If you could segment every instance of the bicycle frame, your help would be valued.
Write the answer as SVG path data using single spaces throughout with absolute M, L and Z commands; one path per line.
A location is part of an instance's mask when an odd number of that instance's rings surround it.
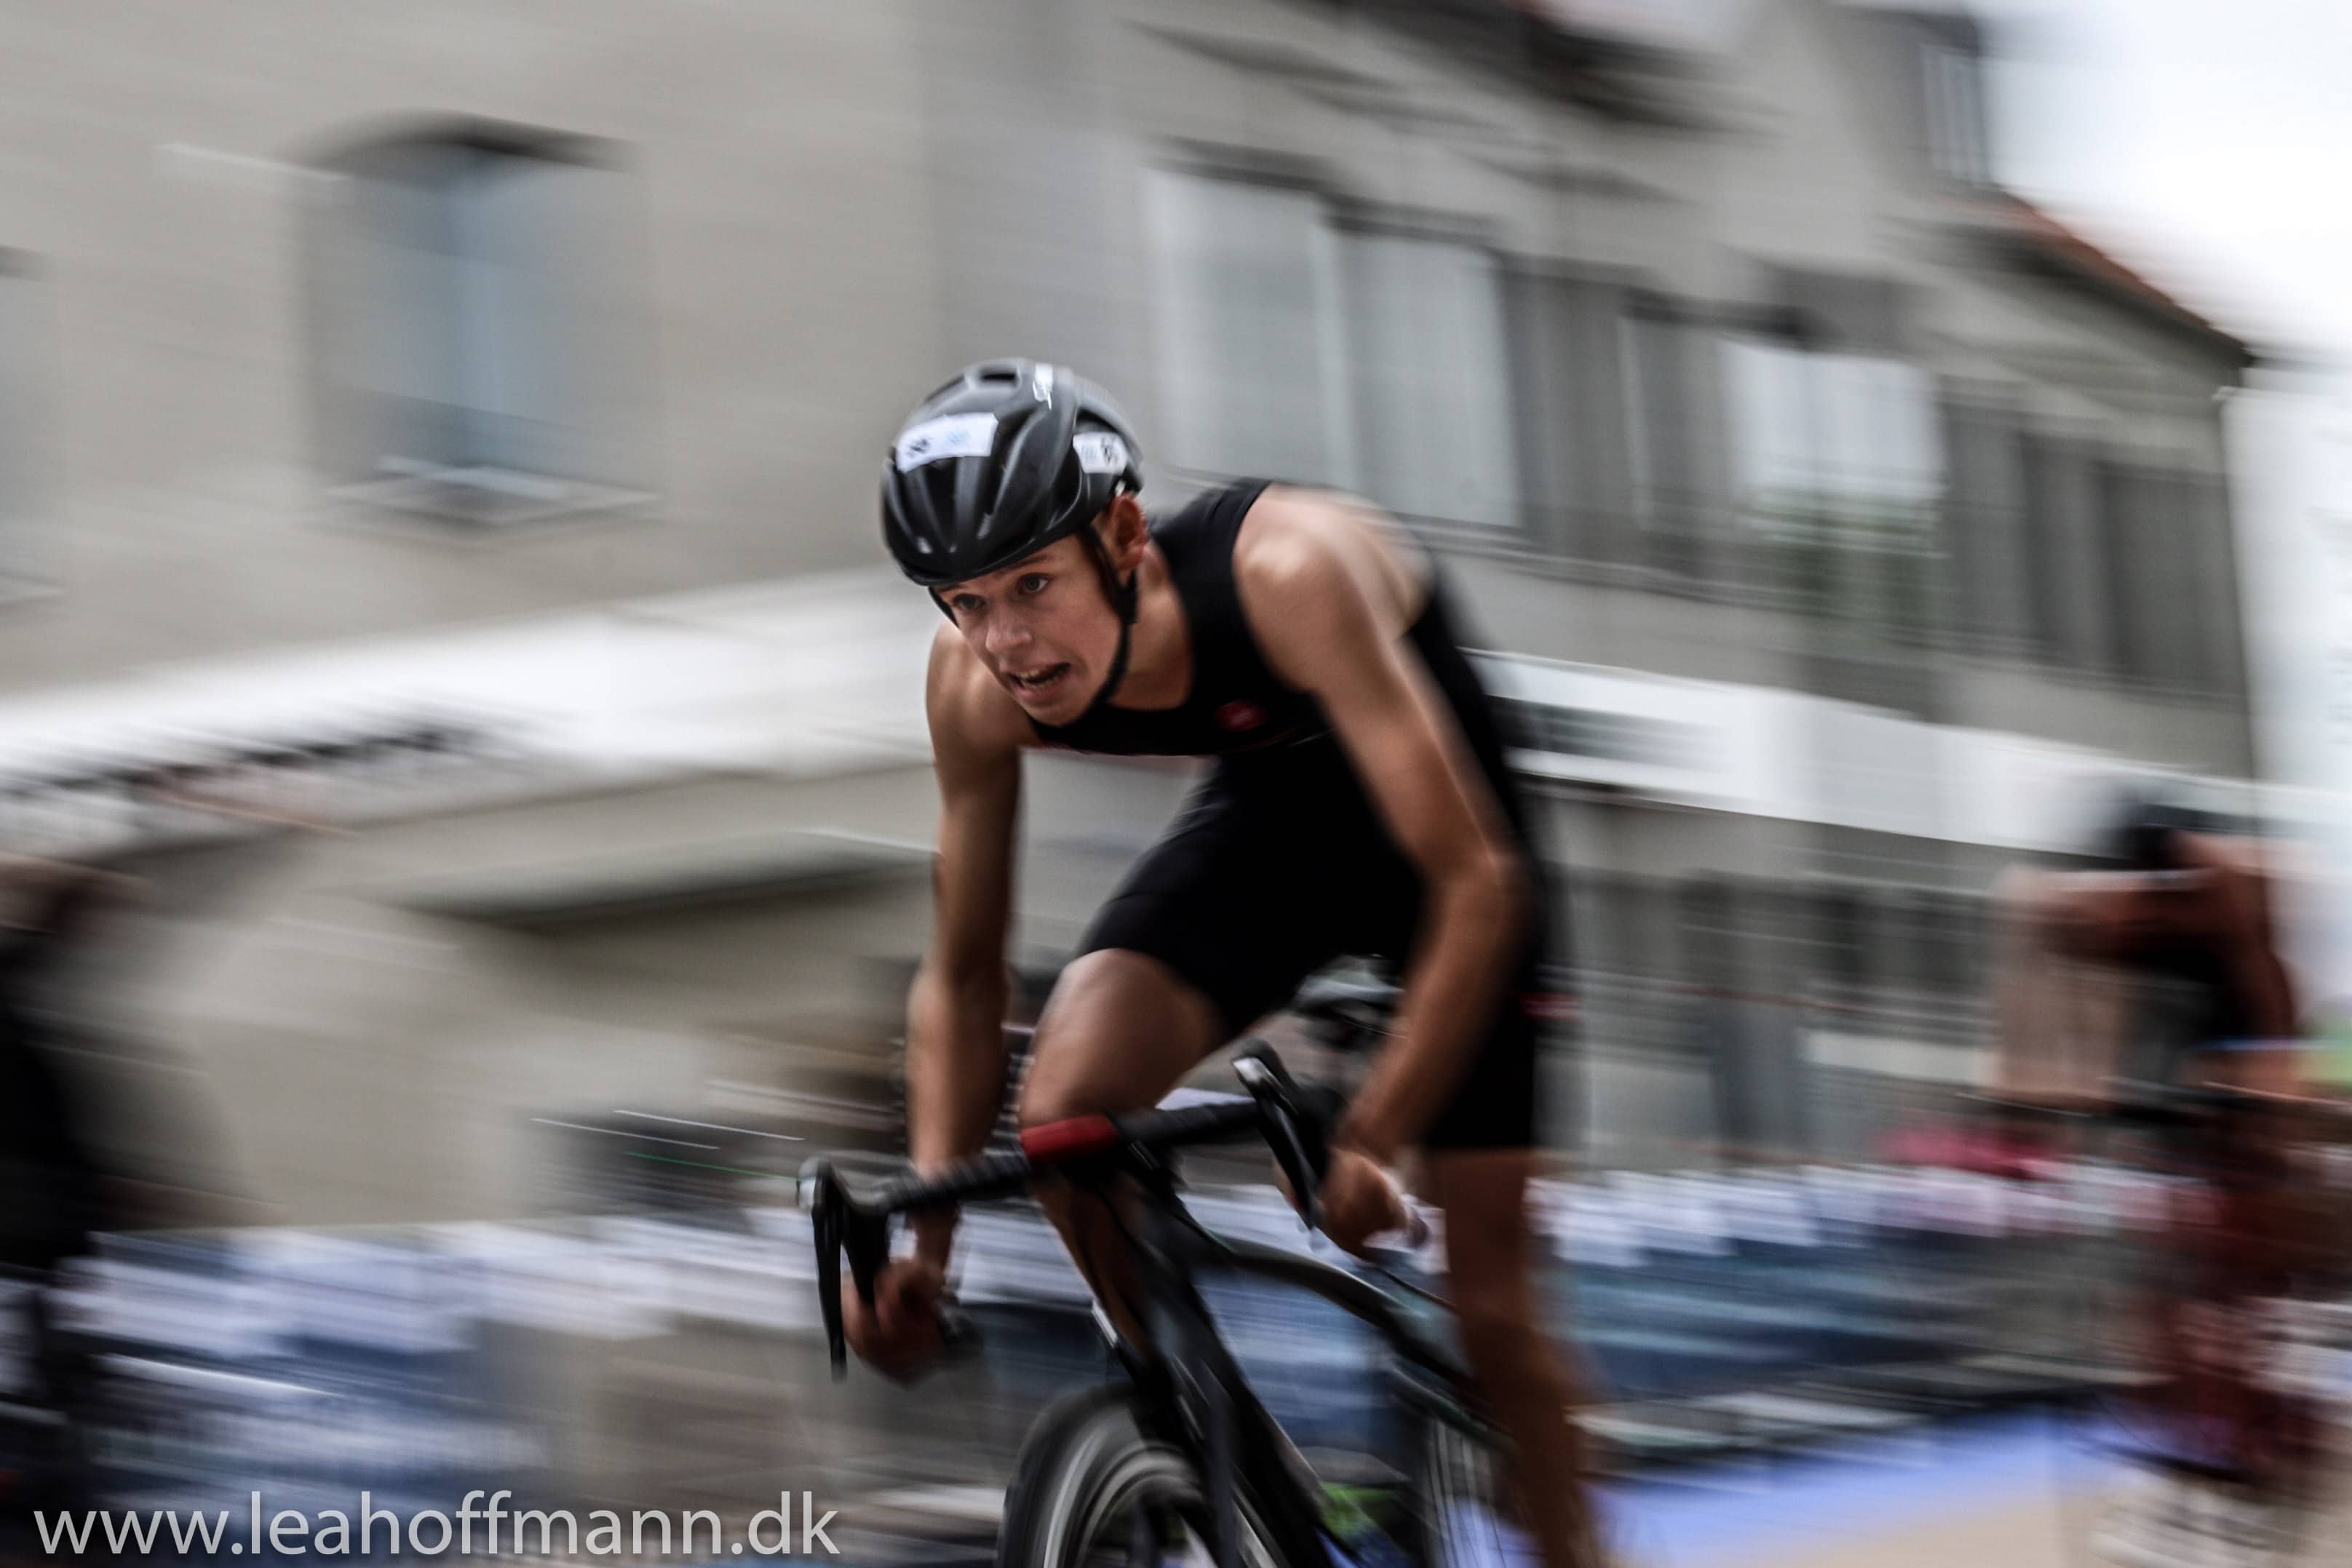
M 1450 1358 L 1409 1319 L 1394 1297 L 1347 1271 L 1314 1258 L 1209 1232 L 1185 1213 L 1165 1170 L 1148 1174 L 1136 1259 L 1145 1300 L 1151 1303 L 1150 1347 L 1122 1346 L 1143 1397 L 1171 1400 L 1178 1417 L 1167 1434 L 1185 1442 L 1209 1487 L 1210 1556 L 1219 1568 L 1239 1568 L 1235 1480 L 1238 1474 L 1253 1491 L 1261 1521 L 1292 1568 L 1328 1562 L 1320 1527 L 1321 1511 L 1292 1444 L 1254 1395 L 1217 1330 L 1194 1282 L 1204 1274 L 1252 1277 L 1316 1295 L 1371 1327 L 1398 1359 L 1439 1382 L 1444 1399 L 1419 1401 L 1421 1416 L 1437 1414 L 1486 1442 L 1496 1441 L 1492 1428 L 1467 1412 L 1467 1392 Z
M 1312 1218 L 1323 1124 L 1270 1053 L 1258 1046 L 1244 1076 L 1255 1103 L 1146 1113 L 1126 1119 L 1095 1117 L 1033 1131 L 1021 1152 L 979 1156 L 950 1176 L 897 1185 L 865 1204 L 852 1200 L 826 1164 L 814 1161 L 804 1176 L 819 1264 L 819 1287 L 836 1375 L 846 1372 L 838 1301 L 840 1259 L 846 1252 L 858 1290 L 870 1296 L 894 1213 L 954 1200 L 1015 1192 L 1049 1172 L 1082 1177 L 1091 1188 L 1131 1177 L 1140 1196 L 1134 1261 L 1148 1313 L 1148 1344 L 1117 1346 L 1133 1377 L 1142 1417 L 1194 1461 L 1205 1484 L 1210 1555 L 1219 1568 L 1240 1568 L 1239 1489 L 1247 1488 L 1259 1523 L 1291 1568 L 1328 1565 L 1318 1503 L 1302 1458 L 1250 1389 L 1199 1292 L 1195 1281 L 1211 1273 L 1254 1277 L 1315 1294 L 1374 1329 L 1402 1366 L 1436 1383 L 1411 1402 L 1418 1419 L 1435 1417 L 1491 1446 L 1499 1444 L 1493 1428 L 1476 1415 L 1463 1377 L 1444 1351 L 1423 1333 L 1389 1293 L 1345 1270 L 1308 1256 L 1213 1234 L 1185 1211 L 1163 1149 L 1263 1134 Z
M 1294 1465 L 1289 1443 L 1250 1392 L 1196 1287 L 1196 1278 L 1220 1262 L 1218 1244 L 1189 1225 L 1171 1190 L 1164 1187 L 1147 1197 L 1136 1259 L 1144 1301 L 1150 1303 L 1150 1344 L 1122 1347 L 1135 1371 L 1138 1392 L 1146 1401 L 1162 1400 L 1174 1408 L 1161 1414 L 1162 1434 L 1189 1448 L 1207 1490 L 1209 1556 L 1218 1568 L 1242 1568 L 1237 1500 L 1239 1484 L 1248 1485 L 1257 1504 L 1256 1512 L 1285 1560 L 1296 1568 L 1328 1563 L 1318 1528 L 1319 1511 Z

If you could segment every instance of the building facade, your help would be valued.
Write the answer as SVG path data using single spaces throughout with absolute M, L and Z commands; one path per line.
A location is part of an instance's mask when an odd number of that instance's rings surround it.
M 457 714 L 481 744 L 436 778 L 347 767 L 329 809 L 355 831 L 306 841 L 208 904 L 137 1022 L 212 1084 L 214 1136 L 246 1185 L 304 1219 L 496 1213 L 530 1201 L 540 1118 L 620 1102 L 691 1106 L 785 1094 L 810 1052 L 871 1056 L 924 932 L 930 792 L 915 685 L 934 612 L 876 570 L 872 486 L 895 418 L 958 363 L 1005 352 L 1066 361 L 1118 391 L 1140 425 L 1154 505 L 1241 474 L 1358 489 L 1411 523 L 1460 588 L 1544 800 L 1586 1016 L 1556 1055 L 1554 1136 L 1602 1160 L 1656 1162 L 1723 1143 L 1846 1153 L 1868 1146 L 1905 1092 L 1966 1076 L 1983 1034 L 1982 892 L 2000 863 L 2066 840 L 2058 798 L 2119 765 L 2254 777 L 2219 407 L 2249 350 L 1992 180 L 1980 84 L 1986 40 L 1965 20 L 1814 0 L 1633 6 L 1599 0 L 904 0 L 833 8 L 460 2 L 421 20 L 413 7 L 249 5 L 199 28 L 165 5 L 13 17 L 0 172 L 0 386 L 13 461 L 0 485 L 0 721 L 26 823 L 128 757 Z M 1182 768 L 1047 759 L 1031 768 L 1019 957 L 1046 969 L 1182 791 Z

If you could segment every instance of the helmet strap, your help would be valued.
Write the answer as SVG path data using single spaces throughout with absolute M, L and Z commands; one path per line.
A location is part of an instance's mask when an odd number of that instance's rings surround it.
M 1106 592 L 1120 619 L 1119 641 L 1109 673 L 1086 710 L 1073 723 L 1081 722 L 1109 704 L 1128 672 L 1132 630 L 1138 612 L 1139 572 L 1121 582 L 1109 550 L 1097 529 L 1089 524 L 1083 530 L 1096 560 Z

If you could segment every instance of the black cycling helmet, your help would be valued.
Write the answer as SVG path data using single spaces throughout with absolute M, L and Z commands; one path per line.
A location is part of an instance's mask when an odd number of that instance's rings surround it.
M 2181 853 L 2177 836 L 2210 834 L 2229 831 L 2230 823 L 2195 803 L 2179 785 L 2158 776 L 2128 779 L 2115 790 L 2096 837 L 2094 854 L 2137 872 L 2158 872 L 2181 869 Z
M 1142 487 L 1136 444 L 1126 418 L 1103 391 L 1065 368 L 1023 359 L 975 363 L 924 399 L 902 426 L 884 469 L 881 510 L 885 540 L 905 576 L 930 590 L 944 613 L 954 617 L 936 590 L 999 570 L 1076 533 L 1087 540 L 1121 626 L 1111 668 L 1087 712 L 1104 706 L 1125 679 L 1137 607 L 1137 583 L 1120 579 L 1106 542 L 1091 524 L 1118 495 Z
M 1142 487 L 1134 439 L 1125 417 L 1102 391 L 1065 368 L 1023 360 L 997 360 L 971 365 L 925 398 L 902 425 L 884 470 L 881 500 L 884 538 L 904 574 L 931 590 L 999 570 L 1075 533 L 1092 537 L 1116 604 L 1123 596 L 1099 538 L 1088 527 L 1118 493 Z

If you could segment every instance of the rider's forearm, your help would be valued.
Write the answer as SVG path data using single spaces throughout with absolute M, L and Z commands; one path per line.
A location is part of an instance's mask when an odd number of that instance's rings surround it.
M 2241 956 L 2239 988 L 2247 998 L 2248 1023 L 2258 1038 L 2280 1040 L 2291 1040 L 2298 1033 L 2299 1019 L 2292 982 L 2283 962 L 2274 950 L 2264 945 Z
M 1383 1163 L 1417 1139 L 1465 1072 L 1499 1006 L 1510 1004 L 1501 996 L 1521 957 L 1532 921 L 1534 881 L 1523 858 L 1508 852 L 1481 857 L 1430 888 L 1424 937 L 1407 974 L 1393 1040 L 1356 1094 L 1340 1134 L 1342 1140 Z
M 1005 1067 L 1003 1020 L 1010 987 L 1002 966 L 960 976 L 927 963 L 919 972 L 910 996 L 906 1067 L 908 1154 L 917 1171 L 932 1172 L 982 1149 L 1002 1101 Z M 944 1265 L 955 1226 L 952 1213 L 917 1220 L 918 1250 Z
M 2231 937 L 2232 965 L 2248 1026 L 2259 1038 L 2284 1040 L 2295 1036 L 2301 1020 L 2294 984 L 2276 946 L 2269 887 L 2257 877 L 2231 878 L 2223 919 Z
M 1996 883 L 1992 894 L 1998 959 L 1994 982 L 1996 1035 L 1994 1084 L 2003 1092 L 2021 1092 L 2042 1085 L 2053 1074 L 2050 1030 L 2050 991 L 2053 983 L 2038 902 L 2039 883 L 2035 873 L 2013 868 Z

